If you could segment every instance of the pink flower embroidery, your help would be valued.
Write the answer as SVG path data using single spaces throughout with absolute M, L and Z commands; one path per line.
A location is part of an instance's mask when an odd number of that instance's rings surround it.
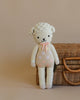
M 45 63 L 45 61 L 42 62 Z

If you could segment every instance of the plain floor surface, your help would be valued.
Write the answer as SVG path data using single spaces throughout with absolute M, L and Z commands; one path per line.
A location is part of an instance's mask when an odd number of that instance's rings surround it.
M 16 63 L 12 62 L 7 62 L 1 65 L 0 63 L 0 100 L 80 100 L 80 87 L 78 86 L 72 87 L 74 86 L 55 86 L 51 89 L 47 89 L 43 90 L 39 88 L 40 87 L 36 85 L 36 79 L 35 81 L 36 77 L 35 68 L 30 68 L 32 67 L 28 65 L 23 62 L 18 61 L 20 62 Z

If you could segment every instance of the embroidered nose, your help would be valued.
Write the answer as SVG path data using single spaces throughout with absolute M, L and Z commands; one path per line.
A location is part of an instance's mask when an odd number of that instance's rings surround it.
M 43 38 L 43 41 L 45 41 L 45 38 Z

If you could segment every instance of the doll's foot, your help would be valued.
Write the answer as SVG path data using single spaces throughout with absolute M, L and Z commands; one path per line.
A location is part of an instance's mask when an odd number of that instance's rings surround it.
M 46 88 L 44 84 L 40 85 L 41 90 L 42 89 L 45 89 Z
M 48 89 L 52 88 L 52 84 L 47 84 L 46 88 Z

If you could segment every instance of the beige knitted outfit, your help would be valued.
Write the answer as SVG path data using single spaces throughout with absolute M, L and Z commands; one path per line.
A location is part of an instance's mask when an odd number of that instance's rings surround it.
M 36 65 L 39 67 L 53 67 L 54 63 L 54 60 L 53 55 L 50 49 L 50 44 L 48 43 L 41 43 L 39 46 L 36 58 Z

